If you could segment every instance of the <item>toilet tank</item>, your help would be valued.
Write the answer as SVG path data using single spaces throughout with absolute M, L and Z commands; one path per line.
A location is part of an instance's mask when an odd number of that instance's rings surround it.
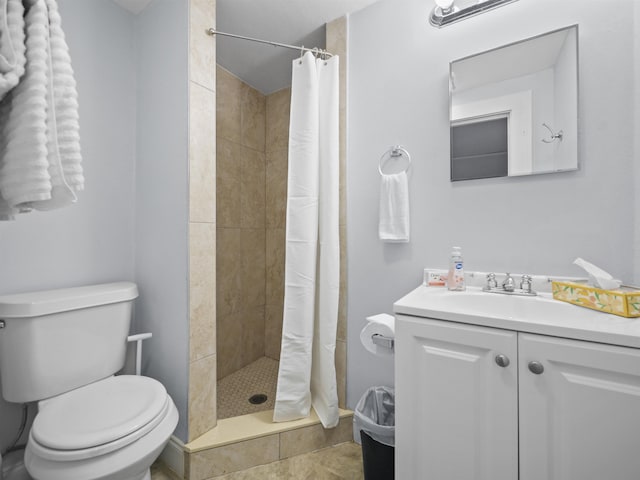
M 23 403 L 48 398 L 110 376 L 123 368 L 134 299 L 138 296 L 137 285 L 131 282 L 114 283 L 0 296 L 0 374 L 2 395 L 6 401 Z

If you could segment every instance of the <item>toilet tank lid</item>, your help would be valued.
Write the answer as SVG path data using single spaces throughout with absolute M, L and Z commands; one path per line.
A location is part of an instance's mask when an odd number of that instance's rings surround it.
M 24 293 L 0 296 L 0 319 L 23 318 L 33 317 L 97 306 L 134 300 L 138 295 L 137 285 L 132 282 L 115 282 L 111 283 Z

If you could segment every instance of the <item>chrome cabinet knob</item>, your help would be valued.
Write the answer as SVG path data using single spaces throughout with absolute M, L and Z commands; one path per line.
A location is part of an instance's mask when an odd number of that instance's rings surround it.
M 495 361 L 497 365 L 504 368 L 508 366 L 510 362 L 509 358 L 505 355 L 501 354 L 497 354 L 495 358 Z
M 530 371 L 534 374 L 538 375 L 543 373 L 544 369 L 543 365 L 539 362 L 535 361 L 532 361 L 528 363 L 528 367 Z

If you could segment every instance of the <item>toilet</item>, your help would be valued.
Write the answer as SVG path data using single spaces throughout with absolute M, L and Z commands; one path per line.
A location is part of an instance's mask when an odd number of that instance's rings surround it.
M 0 373 L 2 394 L 6 401 L 21 403 L 38 401 L 38 410 L 30 431 L 24 458 L 25 469 L 36 480 L 150 480 L 150 467 L 166 445 L 178 422 L 178 411 L 161 383 L 151 378 L 135 375 L 113 375 L 124 366 L 133 302 L 138 295 L 137 286 L 129 281 L 105 284 L 11 295 L 0 296 Z

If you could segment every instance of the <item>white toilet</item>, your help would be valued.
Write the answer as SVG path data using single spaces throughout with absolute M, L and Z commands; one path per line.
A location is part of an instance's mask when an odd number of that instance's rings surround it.
M 38 411 L 30 432 L 25 454 L 25 467 L 35 480 L 145 480 L 150 478 L 149 468 L 162 451 L 178 422 L 177 408 L 161 383 L 148 377 L 126 375 L 114 376 L 124 365 L 133 301 L 138 295 L 136 284 L 128 282 L 115 283 L 4 296 L 0 296 L 0 373 L 3 397 L 8 401 L 21 403 L 38 401 Z

